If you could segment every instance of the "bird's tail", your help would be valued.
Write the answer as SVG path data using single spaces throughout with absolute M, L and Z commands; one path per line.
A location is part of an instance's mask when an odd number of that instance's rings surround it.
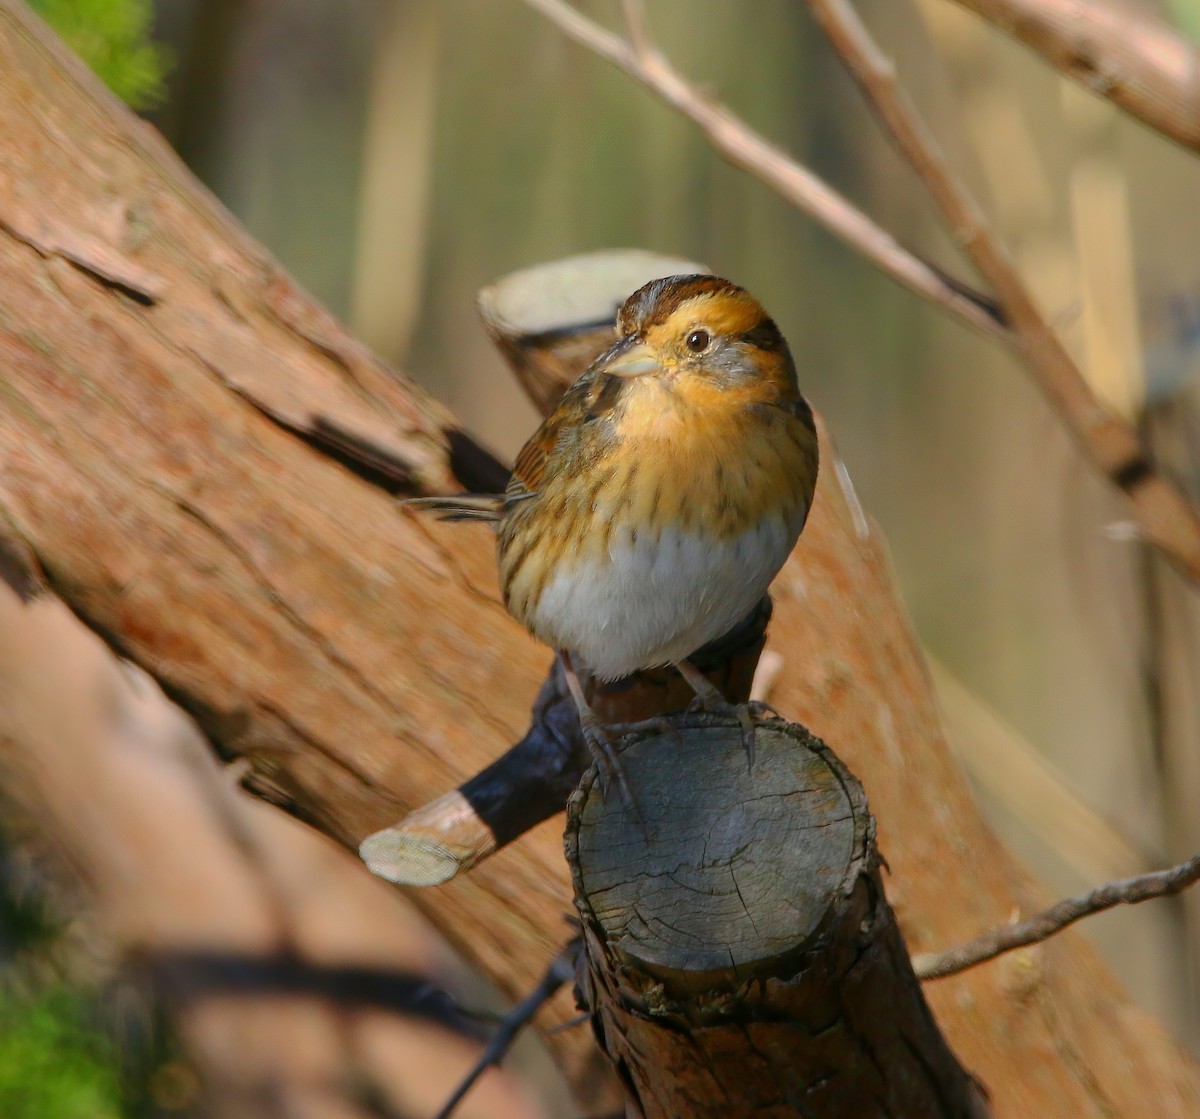
M 405 499 L 401 504 L 431 511 L 444 521 L 469 521 L 498 522 L 505 502 L 504 494 L 456 494 Z

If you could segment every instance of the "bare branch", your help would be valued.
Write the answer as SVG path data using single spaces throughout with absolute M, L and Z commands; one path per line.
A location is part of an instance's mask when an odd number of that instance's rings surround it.
M 622 0 L 622 8 L 630 44 L 638 58 L 644 58 L 650 54 L 653 48 L 646 17 L 644 0 Z
M 1138 11 L 1095 0 L 957 0 L 965 7 L 1037 52 L 1047 63 L 1177 143 L 1200 153 L 1200 52 L 1172 29 Z
M 595 23 L 562 0 L 524 0 L 561 29 L 568 36 L 625 71 L 696 124 L 716 150 L 731 163 L 751 173 L 801 211 L 808 214 L 898 282 L 933 303 L 948 310 L 978 330 L 1011 341 L 1013 336 L 989 297 L 949 277 L 911 252 L 822 180 L 790 158 L 721 104 L 710 101 L 669 63 L 662 54 L 647 43 L 644 51 Z
M 1141 535 L 1161 549 L 1193 584 L 1200 583 L 1200 518 L 1185 497 L 1152 465 L 1133 427 L 1107 409 L 1096 396 L 1077 365 L 1037 307 L 1008 252 L 988 228 L 978 204 L 950 168 L 931 132 L 897 81 L 894 70 L 848 0 L 808 0 L 812 12 L 903 155 L 921 177 L 957 241 L 995 291 L 1006 316 L 1018 336 L 1020 353 L 1046 396 L 1091 461 L 1131 499 Z
M 1187 861 L 1169 869 L 1107 883 L 1085 894 L 1064 900 L 1029 919 L 993 930 L 965 944 L 942 952 L 921 954 L 913 958 L 914 971 L 921 980 L 931 980 L 951 976 L 1012 950 L 1048 939 L 1080 919 L 1122 904 L 1135 904 L 1152 899 L 1177 894 L 1200 880 L 1200 854 Z
M 582 940 L 577 936 L 572 938 L 552 960 L 543 976 L 534 989 L 506 1014 L 484 1051 L 437 1114 L 435 1119 L 450 1119 L 466 1095 L 488 1069 L 499 1064 L 511 1049 L 521 1032 L 533 1019 L 541 1008 L 574 976 Z

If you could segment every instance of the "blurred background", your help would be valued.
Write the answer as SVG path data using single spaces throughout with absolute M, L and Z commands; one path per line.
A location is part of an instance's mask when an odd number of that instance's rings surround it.
M 513 0 L 168 0 L 156 3 L 43 0 L 36 4 L 168 138 L 193 170 L 286 267 L 375 349 L 442 399 L 498 453 L 511 457 L 538 421 L 482 332 L 472 305 L 479 287 L 518 267 L 600 247 L 638 246 L 694 258 L 755 291 L 789 337 L 807 396 L 826 416 L 863 502 L 887 533 L 904 596 L 929 655 L 955 747 L 997 830 L 1057 896 L 1179 860 L 1200 848 L 1200 608 L 1173 573 L 1130 537 L 1127 509 L 1077 452 L 1015 358 L 894 285 L 756 182 L 714 156 L 695 128 Z M 1160 459 L 1200 501 L 1200 160 L 1147 132 L 946 0 L 863 0 L 859 5 L 959 170 L 978 194 L 1044 307 L 1104 399 L 1144 427 Z M 908 246 L 969 277 L 914 177 L 886 143 L 799 3 L 788 0 L 648 0 L 652 31 L 685 73 L 856 201 Z M 1086 928 L 1137 999 L 1200 1053 L 1200 895 L 1092 918 Z M 1200 38 L 1200 0 L 1140 0 L 1137 6 Z M 616 24 L 618 3 L 581 4 L 598 19 Z M 13 1035 L 0 1003 L 0 1070 Z M 95 37 L 130 12 L 116 39 Z

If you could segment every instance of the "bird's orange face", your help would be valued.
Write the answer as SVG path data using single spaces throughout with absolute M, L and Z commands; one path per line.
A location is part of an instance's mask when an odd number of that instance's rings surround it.
M 793 362 L 778 328 L 754 297 L 744 290 L 716 277 L 698 276 L 654 281 L 635 292 L 620 309 L 616 328 L 621 341 L 595 363 L 599 372 L 638 384 L 639 389 L 665 389 L 694 400 L 695 406 L 735 406 L 756 400 L 771 402 L 799 396 Z M 729 394 L 723 403 L 716 394 Z
M 633 294 L 620 309 L 617 325 L 620 341 L 592 367 L 597 376 L 594 414 L 607 410 L 617 443 L 640 447 L 643 455 L 654 456 L 656 448 L 683 466 L 697 456 L 708 459 L 754 451 L 753 440 L 768 437 L 769 429 L 751 417 L 756 406 L 802 404 L 793 363 L 783 336 L 761 306 L 748 292 L 718 277 L 696 276 L 654 281 Z

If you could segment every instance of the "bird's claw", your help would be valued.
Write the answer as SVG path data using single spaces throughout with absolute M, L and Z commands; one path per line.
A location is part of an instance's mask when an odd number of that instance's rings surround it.
M 753 770 L 756 758 L 756 734 L 755 723 L 768 716 L 777 718 L 781 717 L 776 709 L 764 701 L 751 700 L 741 704 L 730 703 L 720 696 L 714 697 L 708 694 L 697 696 L 688 707 L 688 712 L 701 711 L 711 714 L 733 715 L 738 721 L 742 730 L 742 739 L 749 769 Z
M 606 800 L 612 785 L 616 785 L 624 804 L 639 821 L 643 820 L 614 747 L 610 732 L 621 728 L 604 726 L 599 720 L 581 720 L 583 735 L 597 770 L 597 777 L 602 795 Z
M 664 715 L 657 715 L 642 720 L 611 724 L 607 724 L 607 731 L 622 736 L 654 730 L 662 735 L 672 737 L 678 745 L 682 745 L 683 740 L 681 732 L 678 727 L 671 719 Z

